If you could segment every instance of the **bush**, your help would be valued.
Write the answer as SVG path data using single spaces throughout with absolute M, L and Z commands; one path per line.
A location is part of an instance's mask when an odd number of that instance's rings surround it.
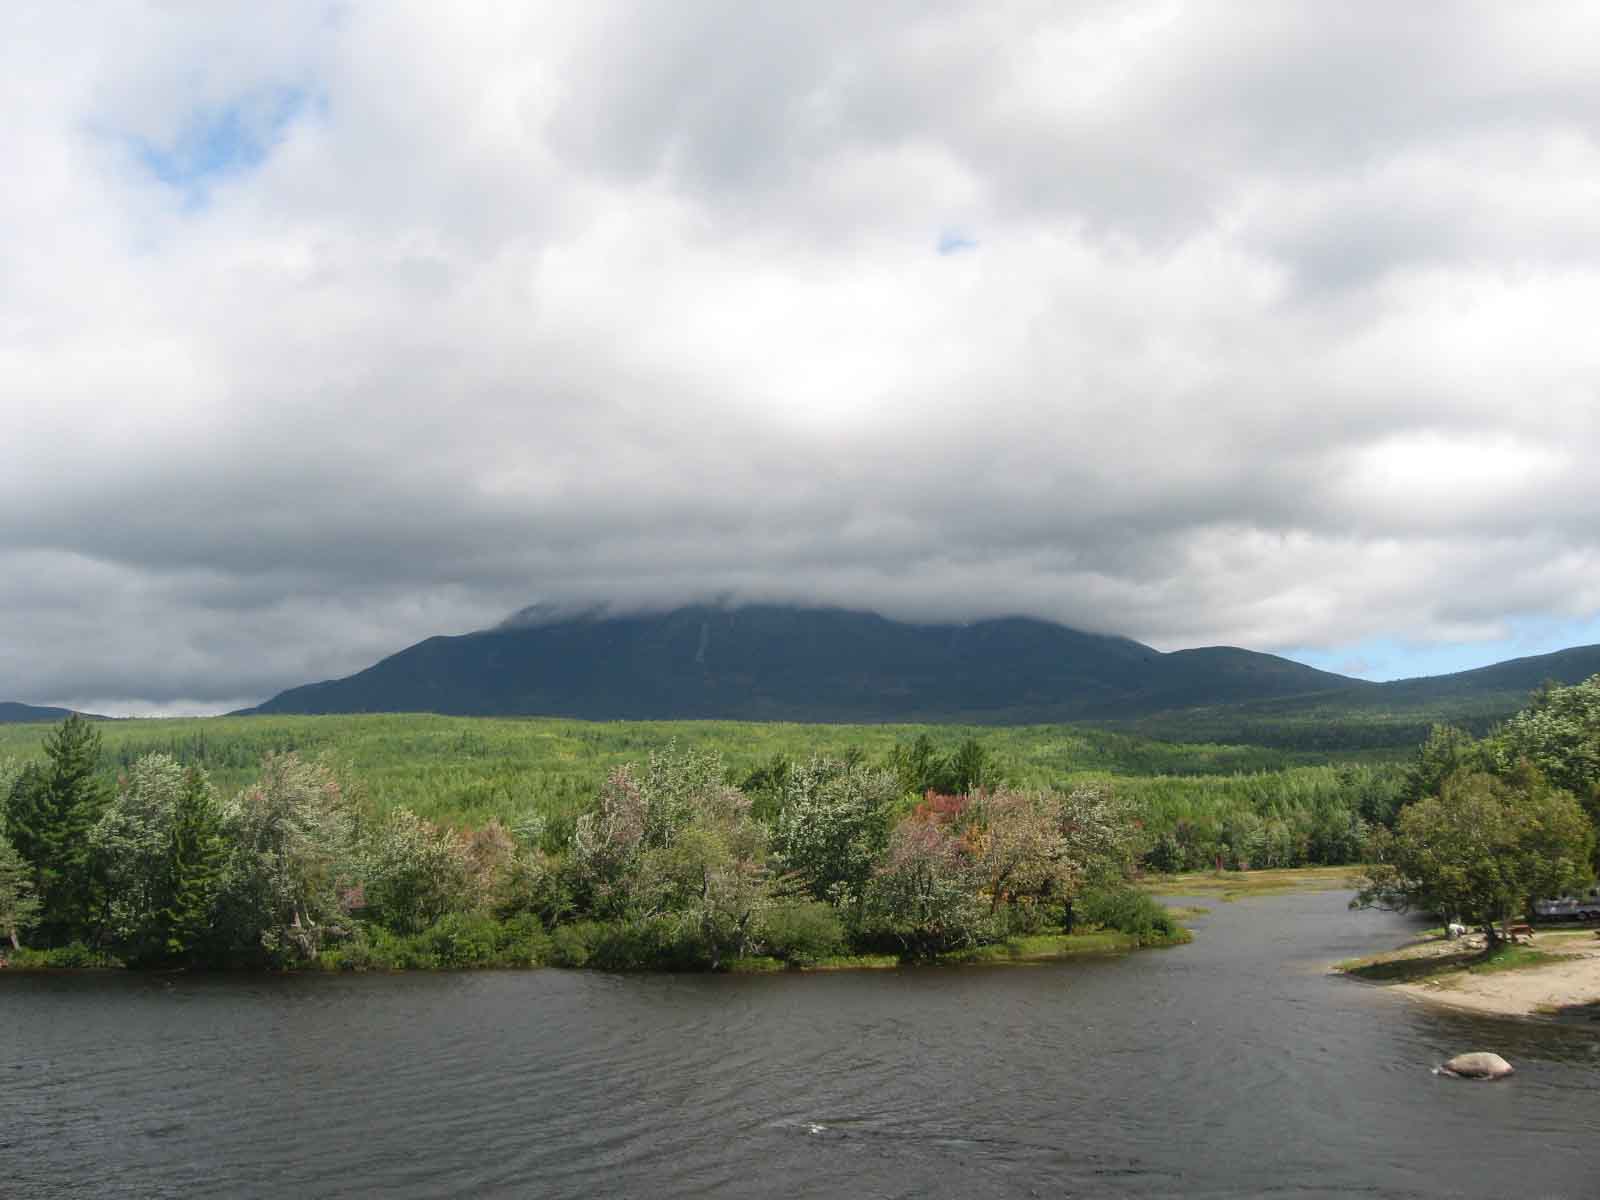
M 1076 915 L 1083 921 L 1136 936 L 1142 946 L 1170 940 L 1179 934 L 1179 927 L 1165 907 L 1138 890 L 1128 887 L 1119 887 L 1088 892 L 1078 899 L 1075 906 Z
M 619 971 L 650 969 L 673 970 L 705 970 L 713 963 L 712 949 L 694 927 L 672 916 L 660 916 L 653 918 L 607 922 L 584 921 L 557 927 L 549 938 L 548 961 L 553 965 Z
M 602 928 L 597 922 L 580 922 L 557 927 L 551 935 L 550 962 L 555 966 L 577 968 L 586 966 L 593 955 L 593 945 L 599 940 Z
M 758 936 L 772 956 L 795 965 L 812 965 L 822 958 L 841 953 L 845 947 L 845 931 L 837 914 L 829 904 L 813 901 L 798 901 L 776 905 L 762 916 Z
M 327 970 L 426 970 L 483 967 L 534 967 L 552 960 L 551 940 L 534 917 L 521 917 L 502 923 L 484 915 L 450 914 L 422 933 L 401 936 L 378 926 L 364 927 L 339 947 L 322 953 L 319 964 Z
M 107 953 L 93 949 L 80 941 L 75 941 L 63 946 L 46 949 L 23 948 L 14 950 L 6 949 L 5 956 L 13 967 L 27 969 L 50 968 L 103 968 L 124 966 L 121 960 Z

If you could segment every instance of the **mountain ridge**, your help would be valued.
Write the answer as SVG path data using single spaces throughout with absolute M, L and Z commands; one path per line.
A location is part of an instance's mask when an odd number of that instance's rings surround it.
M 539 715 L 602 719 L 728 719 L 866 722 L 954 720 L 1001 725 L 1125 717 L 1200 705 L 1235 703 L 1382 687 L 1274 656 L 1235 647 L 1205 647 L 1165 653 L 1122 636 L 1088 633 L 1036 618 L 1006 617 L 963 623 L 901 623 L 871 612 L 832 608 L 694 605 L 661 613 L 608 616 L 594 611 L 532 622 L 517 616 L 489 630 L 425 639 L 349 676 L 291 688 L 244 713 L 432 711 L 454 715 Z
M 0 724 L 47 723 L 59 722 L 69 716 L 72 710 L 46 706 L 38 706 L 16 701 L 0 701 Z M 109 719 L 95 714 L 84 713 L 80 714 L 90 720 L 104 720 Z

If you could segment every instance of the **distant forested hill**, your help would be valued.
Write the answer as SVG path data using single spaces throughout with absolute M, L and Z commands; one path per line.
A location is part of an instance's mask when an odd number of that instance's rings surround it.
M 1600 672 L 1600 644 L 1507 661 L 1468 671 L 1368 685 L 1360 689 L 1339 688 L 1293 696 L 1117 717 L 1099 723 L 1129 732 L 1171 741 L 1241 743 L 1280 748 L 1345 750 L 1413 746 L 1423 741 L 1433 723 L 1451 723 L 1481 734 L 1526 705 L 1531 693 L 1544 683 L 1575 684 Z
M 1376 684 L 1325 672 L 1272 655 L 1223 646 L 1164 653 L 1126 638 L 1089 634 L 1045 621 L 1015 618 L 959 624 L 909 624 L 858 611 L 764 606 L 733 608 L 695 606 L 658 614 L 523 621 L 465 636 L 429 638 L 347 678 L 292 688 L 248 713 L 432 712 L 457 715 L 552 715 L 600 720 L 715 719 L 820 722 L 955 722 L 1007 725 L 1088 721 L 1168 740 L 1336 749 L 1414 746 L 1436 720 L 1482 729 L 1522 707 L 1532 689 L 1547 680 L 1571 684 L 1600 671 L 1600 646 L 1583 647 L 1443 676 Z
M 59 722 L 69 715 L 69 710 L 60 708 L 37 706 L 9 701 L 0 703 L 0 723 L 30 723 Z
M 1013 724 L 1138 715 L 1193 706 L 1286 697 L 1338 688 L 1359 691 L 1373 686 L 1266 654 L 1221 647 L 1164 654 L 1129 639 L 1085 633 L 1048 622 L 1017 618 L 958 624 L 910 624 L 855 611 L 756 606 L 733 609 L 694 606 L 662 614 L 621 617 L 588 616 L 426 640 L 347 678 L 291 689 L 251 711 L 264 713 L 433 712 L 462 715 L 556 715 L 595 719 L 704 718 L 841 722 L 948 721 Z

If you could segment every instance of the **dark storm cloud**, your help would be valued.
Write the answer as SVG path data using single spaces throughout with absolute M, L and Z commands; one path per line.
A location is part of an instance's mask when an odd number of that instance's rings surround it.
M 998 3 L 751 5 L 691 0 L 670 6 L 349 5 L 209 6 L 203 14 L 112 3 L 71 10 L 27 6 L 0 51 L 8 113 L 0 153 L 22 166 L 0 209 L 0 696 L 136 709 L 219 708 L 362 666 L 425 635 L 483 627 L 526 605 L 644 607 L 708 598 L 823 601 L 950 619 L 1023 611 L 1172 646 L 1222 641 L 1267 648 L 1493 638 L 1518 618 L 1580 619 L 1600 611 L 1596 301 L 1600 299 L 1600 87 L 1590 55 L 1600 21 L 1587 4 L 1378 6 Z

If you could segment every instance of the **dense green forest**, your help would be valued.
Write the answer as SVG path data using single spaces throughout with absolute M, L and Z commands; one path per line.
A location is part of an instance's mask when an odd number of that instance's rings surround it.
M 0 727 L 0 923 L 15 945 L 39 947 L 49 960 L 273 966 L 544 962 L 717 967 L 756 956 L 801 963 L 847 954 L 938 955 L 1097 925 L 1156 941 L 1176 934 L 1169 919 L 1126 886 L 1138 872 L 1354 863 L 1392 846 L 1397 814 L 1468 791 L 1514 809 L 1517 795 L 1548 797 L 1600 819 L 1600 676 L 1579 686 L 1542 688 L 1526 709 L 1485 736 L 1440 725 L 1406 758 L 1307 762 L 1307 753 L 1246 746 L 1169 744 L 1097 729 L 581 722 L 390 716 L 90 722 Z
M 380 812 L 403 806 L 431 821 L 460 827 L 520 821 L 531 813 L 551 822 L 570 822 L 590 803 L 610 771 L 668 745 L 719 752 L 727 783 L 758 787 L 775 765 L 819 756 L 885 765 L 920 742 L 929 757 L 949 757 L 967 742 L 980 746 L 992 778 L 1016 787 L 1067 790 L 1082 783 L 1114 781 L 1117 792 L 1133 801 L 1153 835 L 1184 822 L 1193 852 L 1181 866 L 1211 865 L 1224 827 L 1246 831 L 1252 815 L 1265 821 L 1293 819 L 1307 836 L 1335 810 L 1355 812 L 1367 821 L 1384 819 L 1402 771 L 1394 755 L 1354 755 L 1330 766 L 1327 754 L 1238 745 L 1176 744 L 1101 729 L 1068 726 L 816 725 L 728 722 L 592 722 L 546 719 L 463 718 L 426 715 L 361 715 L 116 721 L 99 724 L 104 746 L 100 770 L 109 787 L 142 756 L 159 752 L 206 771 L 221 794 L 232 794 L 253 780 L 266 753 L 293 751 L 310 760 L 328 754 L 358 779 Z M 39 759 L 48 725 L 0 726 L 0 761 Z M 1349 860 L 1304 852 L 1288 860 L 1275 853 L 1269 866 Z M 906 779 L 912 793 L 950 781 Z

